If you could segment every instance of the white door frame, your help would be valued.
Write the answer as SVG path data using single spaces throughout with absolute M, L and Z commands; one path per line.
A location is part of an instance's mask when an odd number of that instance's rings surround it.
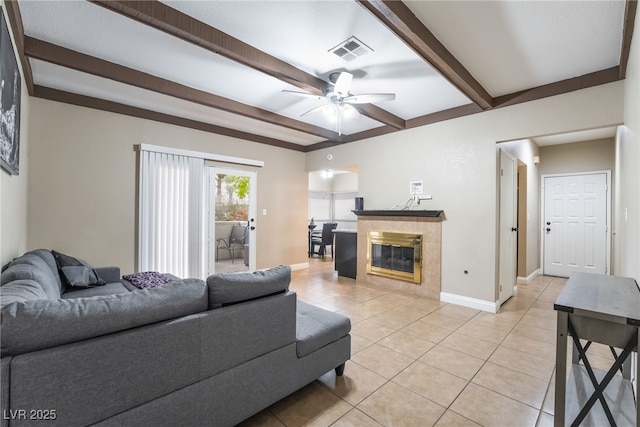
M 517 182 L 518 164 L 517 160 L 514 156 L 500 148 L 499 153 L 499 195 L 498 211 L 499 215 L 498 230 L 498 273 L 497 288 L 498 304 L 501 305 L 509 299 L 514 293 L 514 289 L 516 285 L 517 271 L 517 235 L 517 231 L 508 231 L 509 235 L 512 239 L 509 252 L 510 259 L 507 261 L 511 264 L 510 269 L 513 274 L 513 282 L 506 284 L 509 289 L 503 287 L 503 269 L 506 261 L 502 255 L 505 249 L 503 246 L 503 234 L 506 230 L 517 226 L 518 199 L 517 196 Z M 513 172 L 512 181 L 513 187 L 511 196 L 513 200 L 512 213 L 512 218 L 503 218 L 502 196 L 504 191 L 503 184 L 503 156 L 513 163 Z
M 599 170 L 597 171 L 590 171 L 570 173 L 547 174 L 541 175 L 540 188 L 541 188 L 540 201 L 541 208 L 540 215 L 540 261 L 542 274 L 545 274 L 544 268 L 545 240 L 545 201 L 545 185 L 545 178 L 578 176 L 583 175 L 606 174 L 606 230 L 605 237 L 606 243 L 605 252 L 605 270 L 607 275 L 611 275 L 611 216 L 612 202 L 611 179 L 612 170 Z
M 248 228 L 249 236 L 249 264 L 248 269 L 252 272 L 256 270 L 256 259 L 257 235 L 256 231 L 257 223 L 257 171 L 243 168 L 236 168 L 231 165 L 226 166 L 208 165 L 207 193 L 208 203 L 208 218 L 205 232 L 206 238 L 210 240 L 206 246 L 207 256 L 207 267 L 210 275 L 215 271 L 211 268 L 212 262 L 211 260 L 215 258 L 215 229 L 210 229 L 212 221 L 210 218 L 213 213 L 214 218 L 213 221 L 215 224 L 215 201 L 212 196 L 215 192 L 214 185 L 216 173 L 223 173 L 227 175 L 244 176 L 249 177 L 249 210 L 248 214 L 249 218 Z

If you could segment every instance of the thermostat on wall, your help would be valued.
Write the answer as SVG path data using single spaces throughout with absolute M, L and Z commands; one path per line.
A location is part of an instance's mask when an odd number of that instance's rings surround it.
M 410 182 L 410 195 L 418 195 L 423 194 L 423 181 L 414 181 Z

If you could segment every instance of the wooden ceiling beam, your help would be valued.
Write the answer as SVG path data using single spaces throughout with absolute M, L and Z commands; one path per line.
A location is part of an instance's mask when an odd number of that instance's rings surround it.
M 229 99 L 190 87 L 117 64 L 84 54 L 41 40 L 26 36 L 24 46 L 24 52 L 26 56 L 108 79 L 213 108 L 222 110 L 282 127 L 332 140 L 341 141 L 341 137 L 335 132 L 299 121 Z
M 167 5 L 158 1 L 89 0 L 94 4 L 101 6 L 106 9 L 115 12 L 207 50 L 264 73 L 316 95 L 325 95 L 328 83 L 260 50 Z
M 478 113 L 483 111 L 477 104 L 472 103 L 460 106 L 418 117 L 407 121 L 408 128 L 411 128 L 423 126 L 439 122 L 469 115 Z
M 625 8 L 622 43 L 620 60 L 619 64 L 620 70 L 619 79 L 625 79 L 628 60 L 630 51 L 633 32 L 637 7 L 637 0 L 627 0 Z
M 620 80 L 619 75 L 619 67 L 614 67 L 580 76 L 567 79 L 544 85 L 509 94 L 501 96 L 495 98 L 495 108 L 500 108 L 562 94 L 614 82 Z
M 32 95 L 34 90 L 33 75 L 30 63 L 24 54 L 24 42 L 25 34 L 20 11 L 16 0 L 6 0 L 4 4 L 6 8 L 10 26 L 14 35 L 16 46 L 22 67 L 27 89 L 29 94 Z
M 403 2 L 390 0 L 357 0 L 362 6 L 368 10 L 421 57 L 439 71 L 441 75 L 459 89 L 463 93 L 484 110 L 493 108 L 493 97 L 483 88 L 463 66 L 411 11 Z
M 372 118 L 376 120 L 397 130 L 401 130 L 406 128 L 406 121 L 399 117 L 394 115 L 383 109 L 373 104 L 360 104 L 358 105 L 353 105 L 358 112 L 363 115 L 367 117 Z
M 125 115 L 183 127 L 232 137 L 287 149 L 305 152 L 305 146 L 259 135 L 249 133 L 216 125 L 158 112 L 106 100 L 35 85 L 33 96 L 44 99 Z
M 233 37 L 190 16 L 157 1 L 90 0 L 95 4 L 183 40 L 283 81 L 314 95 L 324 95 L 328 89 L 328 83 L 256 48 Z M 360 113 L 372 119 L 399 129 L 404 129 L 404 120 L 378 107 L 371 105 L 356 107 Z

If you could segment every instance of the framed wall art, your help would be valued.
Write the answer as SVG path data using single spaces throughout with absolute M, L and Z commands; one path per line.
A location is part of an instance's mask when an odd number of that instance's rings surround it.
M 0 8 L 0 15 L 2 15 L 0 33 L 0 90 L 1 106 L 0 129 L 0 165 L 8 172 L 13 175 L 18 175 L 19 171 L 20 129 L 20 113 L 21 77 L 5 18 Z

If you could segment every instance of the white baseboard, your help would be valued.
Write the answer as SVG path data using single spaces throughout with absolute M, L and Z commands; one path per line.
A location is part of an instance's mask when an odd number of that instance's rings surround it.
M 493 302 L 481 300 L 449 293 L 441 292 L 440 295 L 440 300 L 444 302 L 450 303 L 493 313 L 497 313 L 499 306 L 498 302 Z
M 534 271 L 526 277 L 517 277 L 516 283 L 519 284 L 528 284 L 532 281 L 539 275 L 540 275 L 540 269 L 537 269 Z
M 291 270 L 293 271 L 307 269 L 309 268 L 309 262 L 305 262 L 305 263 L 294 264 L 290 265 Z

